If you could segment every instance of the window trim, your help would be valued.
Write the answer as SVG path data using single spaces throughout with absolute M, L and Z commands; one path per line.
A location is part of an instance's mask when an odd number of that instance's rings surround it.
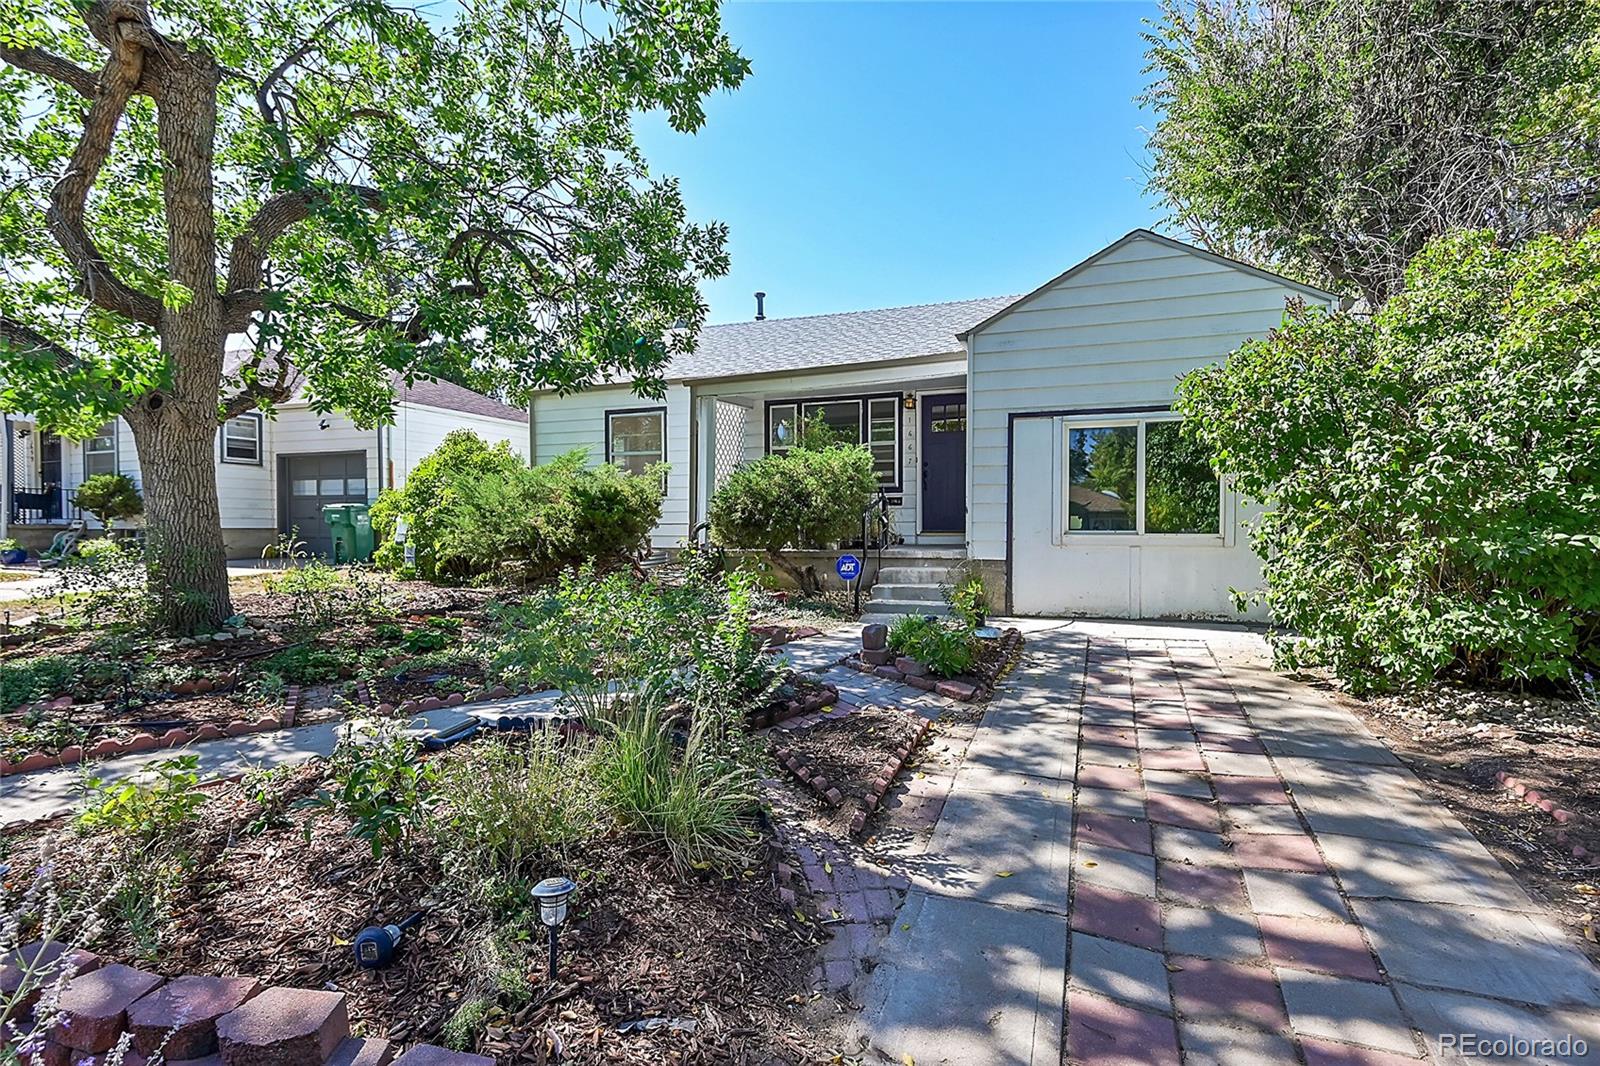
M 832 403 L 854 402 L 858 404 L 858 445 L 870 446 L 870 402 L 876 400 L 892 400 L 894 413 L 894 480 L 890 483 L 880 482 L 879 487 L 883 492 L 893 495 L 903 492 L 905 432 L 903 406 L 904 392 L 874 392 L 831 396 L 789 397 L 765 400 L 763 408 L 762 441 L 764 455 L 773 454 L 771 412 L 774 407 L 794 406 L 797 420 L 803 423 L 805 406 Z M 776 450 L 781 453 L 790 450 L 786 447 Z
M 226 421 L 219 426 L 218 433 L 219 462 L 236 465 L 264 466 L 265 453 L 264 430 L 264 416 L 259 412 L 246 412 Z M 228 435 L 227 431 L 229 423 L 242 419 L 253 421 L 255 428 L 256 456 L 255 460 L 229 457 L 228 452 Z
M 107 424 L 110 428 L 109 438 L 111 442 L 110 452 L 112 468 L 101 473 L 121 474 L 120 457 L 120 433 L 116 418 L 114 418 Z M 84 481 L 95 475 L 89 469 L 90 454 L 107 454 L 100 452 L 91 453 L 89 445 L 94 440 L 101 439 L 105 434 L 98 433 L 91 437 L 84 439 L 81 446 L 83 474 Z
M 661 442 L 659 463 L 665 464 L 667 460 L 668 434 L 668 417 L 666 405 L 658 406 L 611 409 L 605 410 L 603 418 L 604 428 L 604 450 L 605 462 L 609 465 L 616 465 L 612 450 L 612 433 L 611 426 L 613 417 L 620 416 L 651 414 L 660 414 L 660 434 Z M 665 475 L 663 481 L 663 491 L 668 486 Z
M 1218 478 L 1217 528 L 1215 532 L 1150 532 L 1145 529 L 1146 507 L 1146 428 L 1150 423 L 1182 422 L 1184 416 L 1165 410 L 1151 413 L 1065 415 L 1061 417 L 1061 492 L 1058 524 L 1063 543 L 1079 538 L 1100 543 L 1137 542 L 1176 546 L 1189 545 L 1215 545 L 1227 543 L 1228 488 L 1223 478 Z M 1070 528 L 1071 432 L 1076 429 L 1129 427 L 1136 428 L 1136 459 L 1135 528 L 1131 530 L 1106 530 L 1074 529 Z

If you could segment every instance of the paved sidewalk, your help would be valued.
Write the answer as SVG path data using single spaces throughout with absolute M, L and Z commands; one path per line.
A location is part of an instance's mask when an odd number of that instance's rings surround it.
M 1600 1063 L 1600 973 L 1442 805 L 1347 710 L 1267 669 L 1263 643 L 1250 634 L 1198 628 L 1078 623 L 1032 637 L 1023 664 L 988 709 L 875 972 L 862 988 L 862 1023 L 877 1049 L 891 1059 L 931 1063 L 1248 1064 L 1387 1066 L 1425 1062 Z M 1440 1046 L 1440 1033 L 1536 1042 L 1498 1058 L 1469 1057 Z M 1548 1050 L 1535 1043 L 1570 1034 L 1588 1044 Z

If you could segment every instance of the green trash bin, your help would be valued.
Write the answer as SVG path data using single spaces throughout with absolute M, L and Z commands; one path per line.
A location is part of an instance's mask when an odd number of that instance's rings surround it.
M 365 562 L 371 559 L 375 547 L 368 505 L 363 503 L 348 503 L 323 506 L 323 521 L 329 526 L 333 541 L 333 563 Z

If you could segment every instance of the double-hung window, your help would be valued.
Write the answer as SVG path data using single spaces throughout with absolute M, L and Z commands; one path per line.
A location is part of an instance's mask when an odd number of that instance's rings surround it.
M 900 421 L 899 411 L 901 396 L 895 395 L 843 398 L 809 401 L 786 401 L 769 403 L 767 407 L 767 450 L 771 453 L 785 452 L 797 443 L 803 430 L 821 427 L 831 441 L 865 446 L 872 453 L 874 470 L 880 484 L 886 487 L 897 486 L 899 481 Z
M 96 435 L 87 439 L 83 446 L 85 478 L 103 474 L 114 474 L 118 472 L 117 440 L 117 422 L 112 421 L 101 428 Z
M 226 421 L 221 428 L 221 460 L 226 463 L 262 465 L 262 453 L 263 419 L 259 413 L 246 413 Z
M 643 475 L 651 466 L 665 462 L 665 408 L 644 410 L 612 411 L 606 413 L 606 461 L 630 473 Z
M 1181 422 L 1174 417 L 1094 421 L 1069 420 L 1065 427 L 1066 474 L 1065 531 L 1067 535 L 1123 534 L 1152 535 L 1221 535 L 1222 506 L 1221 487 L 1201 446 L 1181 434 Z

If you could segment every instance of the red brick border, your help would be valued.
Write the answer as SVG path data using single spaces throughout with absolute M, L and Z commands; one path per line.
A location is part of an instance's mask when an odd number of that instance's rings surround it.
M 1551 816 L 1552 820 L 1564 828 L 1557 831 L 1555 838 L 1558 845 L 1569 849 L 1573 858 L 1583 860 L 1590 857 L 1591 853 L 1584 845 L 1571 842 L 1567 831 L 1575 829 L 1581 824 L 1571 810 L 1559 806 L 1548 795 L 1528 786 L 1525 782 L 1500 770 L 1496 775 L 1498 782 L 1509 796 L 1519 799 Z

